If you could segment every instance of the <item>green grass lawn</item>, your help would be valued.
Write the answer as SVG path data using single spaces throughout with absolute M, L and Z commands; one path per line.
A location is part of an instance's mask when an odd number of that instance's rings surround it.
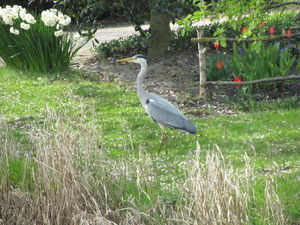
M 299 224 L 300 213 L 300 108 L 287 110 L 280 107 L 264 112 L 259 111 L 248 113 L 238 112 L 233 116 L 222 116 L 210 118 L 195 117 L 187 115 L 195 124 L 198 130 L 196 136 L 168 129 L 168 155 L 164 151 L 157 153 L 161 136 L 161 131 L 158 125 L 150 119 L 141 106 L 136 93 L 123 86 L 112 83 L 102 83 L 96 80 L 86 80 L 82 74 L 76 72 L 57 75 L 39 75 L 25 74 L 0 67 L 0 97 L 1 127 L 0 144 L 7 146 L 8 136 L 12 142 L 14 156 L 9 157 L 7 167 L 9 172 L 7 176 L 3 167 L 0 175 L 7 177 L 7 183 L 20 191 L 36 192 L 35 179 L 30 172 L 43 163 L 37 149 L 46 149 L 46 144 L 57 150 L 60 143 L 66 142 L 65 147 L 70 145 L 73 152 L 78 174 L 88 173 L 89 182 L 88 186 L 95 191 L 97 185 L 111 187 L 105 193 L 106 198 L 116 198 L 115 202 L 110 204 L 110 211 L 132 208 L 139 211 L 140 215 L 147 218 L 148 223 L 163 224 L 169 219 L 171 204 L 175 201 L 172 213 L 182 205 L 188 207 L 192 200 L 184 201 L 182 186 L 186 185 L 192 166 L 197 162 L 206 168 L 209 154 L 217 151 L 223 172 L 229 168 L 242 174 L 246 171 L 247 165 L 251 167 L 251 181 L 254 194 L 252 204 L 249 205 L 252 224 L 277 224 L 270 219 L 263 218 L 258 209 L 263 207 L 266 196 L 266 180 L 270 179 L 274 189 L 284 207 L 283 212 L 290 224 Z M 106 218 L 120 222 L 121 218 L 106 216 Z

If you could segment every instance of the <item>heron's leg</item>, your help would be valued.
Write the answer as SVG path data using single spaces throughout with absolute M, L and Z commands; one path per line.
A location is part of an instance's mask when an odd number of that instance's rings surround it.
M 164 140 L 166 143 L 166 154 L 168 154 L 168 149 L 167 142 L 168 142 L 167 138 L 168 140 L 167 135 L 166 133 L 163 129 L 162 136 L 159 149 L 158 151 L 160 154 L 161 149 L 163 145 Z
M 164 139 L 164 132 L 165 132 L 163 129 L 162 134 L 162 135 L 159 148 L 158 151 L 158 153 L 160 153 Z
M 166 145 L 166 154 L 168 154 L 168 137 L 166 132 L 164 132 L 165 139 Z

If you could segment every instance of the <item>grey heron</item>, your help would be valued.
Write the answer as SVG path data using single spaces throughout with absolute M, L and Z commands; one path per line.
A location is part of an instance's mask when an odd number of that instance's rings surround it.
M 126 58 L 118 60 L 118 62 L 130 62 L 137 63 L 141 65 L 141 69 L 137 77 L 136 82 L 136 86 L 139 99 L 142 105 L 145 109 L 149 116 L 161 127 L 162 131 L 162 139 L 160 144 L 159 151 L 160 152 L 163 143 L 167 138 L 166 133 L 165 135 L 164 127 L 168 127 L 174 129 L 182 130 L 187 132 L 191 134 L 196 134 L 197 130 L 193 123 L 182 114 L 179 109 L 172 104 L 168 101 L 161 97 L 153 93 L 149 93 L 143 88 L 143 84 L 144 80 L 147 70 L 147 61 L 144 56 L 139 54 L 134 56 L 130 58 Z M 167 152 L 167 144 L 166 146 L 166 154 Z

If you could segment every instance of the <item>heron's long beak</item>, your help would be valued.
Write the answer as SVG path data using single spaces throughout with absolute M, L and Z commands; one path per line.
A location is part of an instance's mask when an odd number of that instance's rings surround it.
M 119 62 L 129 62 L 135 59 L 133 58 L 123 58 L 125 59 L 116 60 Z

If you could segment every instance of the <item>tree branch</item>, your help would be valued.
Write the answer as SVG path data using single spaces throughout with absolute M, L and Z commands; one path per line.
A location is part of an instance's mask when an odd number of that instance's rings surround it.
M 300 26 L 295 26 L 287 28 L 288 29 L 292 30 L 296 30 L 300 29 Z
M 269 6 L 265 8 L 264 9 L 264 10 L 268 10 L 273 8 L 277 8 L 283 6 L 293 4 L 299 4 L 300 6 L 300 2 L 286 2 L 284 3 L 277 4 L 275 5 Z
M 210 81 L 206 82 L 205 86 L 207 87 L 210 86 L 223 86 L 238 85 L 242 85 L 253 84 L 269 82 L 274 81 L 291 80 L 300 80 L 300 75 L 291 75 L 287 76 L 280 77 L 266 78 L 252 81 L 234 82 L 225 82 L 227 81 L 221 82 L 212 82 Z

